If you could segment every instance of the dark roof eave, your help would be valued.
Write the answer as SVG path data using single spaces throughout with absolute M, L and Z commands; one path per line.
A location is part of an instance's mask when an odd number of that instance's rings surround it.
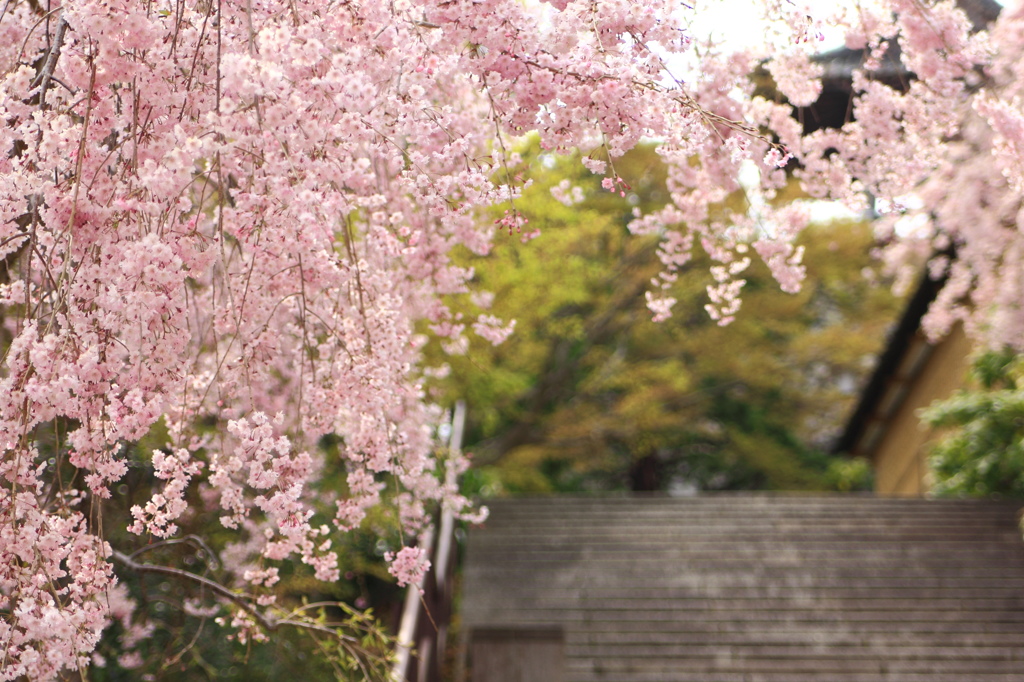
M 922 278 L 915 292 L 910 299 L 896 328 L 892 333 L 874 371 L 871 376 L 843 432 L 833 447 L 833 452 L 856 454 L 855 450 L 869 420 L 886 393 L 890 379 L 896 372 L 920 326 L 921 320 L 945 283 L 945 278 L 936 281 L 926 274 Z

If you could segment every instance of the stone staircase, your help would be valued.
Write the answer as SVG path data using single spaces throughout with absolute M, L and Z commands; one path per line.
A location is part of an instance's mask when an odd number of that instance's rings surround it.
M 740 494 L 680 498 L 555 498 L 495 501 L 486 525 L 469 533 L 464 574 L 463 626 L 474 642 L 488 640 L 492 648 L 470 647 L 474 657 L 493 656 L 502 637 L 533 633 L 533 641 L 558 638 L 557 669 L 533 681 L 540 673 L 488 673 L 493 679 L 469 678 L 474 682 L 967 682 L 1024 681 L 1024 544 L 1018 524 L 1019 502 L 901 500 L 854 496 L 787 496 Z M 493 667 L 474 660 L 470 665 L 478 671 Z M 529 649 L 517 649 L 516 658 L 530 657 Z

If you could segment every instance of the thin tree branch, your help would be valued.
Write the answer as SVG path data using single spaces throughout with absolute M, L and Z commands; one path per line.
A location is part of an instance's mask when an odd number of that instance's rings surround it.
M 63 10 L 61 10 L 52 44 L 42 67 L 34 82 L 33 87 L 37 86 L 40 88 L 39 95 L 39 103 L 41 108 L 45 108 L 45 97 L 54 73 L 57 61 L 60 55 L 63 42 L 68 26 Z
M 207 563 L 211 569 L 215 569 L 220 565 L 216 555 L 203 539 L 196 535 L 191 534 L 178 538 L 174 538 L 148 544 L 137 550 L 128 556 L 133 560 L 142 554 L 149 551 L 168 546 L 180 544 L 193 544 L 206 553 L 208 557 Z
M 262 629 L 271 633 L 284 625 L 323 633 L 345 642 L 356 642 L 355 638 L 344 635 L 331 627 L 286 618 L 278 619 L 265 613 L 252 604 L 252 596 L 236 592 L 213 580 L 184 570 L 166 566 L 135 561 L 132 557 L 117 550 L 112 550 L 113 559 L 130 570 L 142 573 L 153 573 L 193 582 L 209 589 L 217 595 L 232 602 L 255 619 Z

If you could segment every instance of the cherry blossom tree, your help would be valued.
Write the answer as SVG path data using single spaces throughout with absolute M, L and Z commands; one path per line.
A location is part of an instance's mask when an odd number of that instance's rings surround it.
M 671 204 L 635 220 L 633 231 L 661 235 L 664 269 L 647 296 L 656 318 L 671 315 L 672 282 L 697 244 L 712 257 L 708 311 L 723 323 L 735 316 L 749 258 L 762 257 L 786 291 L 799 287 L 802 255 L 792 242 L 807 220 L 801 207 L 771 203 L 794 167 L 811 195 L 862 205 L 865 189 L 897 206 L 901 197 L 977 172 L 978 193 L 947 192 L 928 240 L 953 240 L 959 255 L 943 308 L 978 321 L 978 329 L 1020 329 L 1020 304 L 997 293 L 1020 274 L 1021 238 L 1015 227 L 1022 181 L 1021 15 L 1009 16 L 989 41 L 949 1 L 869 0 L 822 18 L 789 0 L 766 1 L 768 49 L 733 53 L 697 42 L 689 28 L 698 8 L 663 0 L 424 0 L 152 0 L 6 0 L 0 7 L 0 330 L 4 352 L 0 383 L 0 642 L 0 679 L 45 680 L 89 665 L 100 634 L 113 620 L 123 623 L 127 648 L 147 631 L 116 576 L 148 570 L 199 584 L 231 614 L 224 624 L 236 637 L 259 637 L 281 625 L 322 627 L 275 609 L 273 589 L 283 565 L 304 565 L 321 581 L 337 579 L 336 540 L 388 494 L 408 544 L 389 558 L 398 581 L 413 582 L 426 563 L 415 543 L 431 504 L 471 512 L 442 470 L 467 464 L 434 457 L 435 427 L 443 415 L 428 399 L 421 349 L 431 334 L 456 353 L 473 341 L 499 342 L 510 326 L 486 313 L 469 320 L 452 312 L 445 301 L 472 290 L 473 273 L 451 262 L 453 248 L 485 253 L 494 238 L 530 238 L 515 201 L 525 181 L 514 174 L 516 136 L 534 130 L 552 153 L 577 148 L 609 191 L 626 191 L 614 161 L 642 139 L 655 139 L 670 170 Z M 809 104 L 817 95 L 822 68 L 810 59 L 821 21 L 846 27 L 848 45 L 868 50 L 849 124 L 804 136 L 789 104 L 757 97 L 748 74 L 765 57 L 781 92 L 795 105 Z M 218 584 L 192 571 L 145 560 L 146 547 L 183 541 L 182 522 L 208 510 L 239 538 L 222 552 L 236 582 Z M 158 433 L 162 440 L 146 457 L 157 484 L 127 518 L 109 519 L 132 446 Z M 915 80 L 899 91 L 871 78 L 871 68 L 897 39 Z M 348 480 L 321 523 L 313 484 L 326 465 L 343 466 Z M 1002 209 L 996 233 L 967 204 L 984 193 Z M 724 217 L 708 208 L 742 190 L 749 208 Z M 317 444 L 328 435 L 340 443 L 335 463 L 326 462 Z M 136 540 L 114 543 L 102 530 L 114 522 Z M 506 207 L 496 225 L 480 221 L 481 206 Z M 757 180 L 740 184 L 740 169 L 756 170 Z

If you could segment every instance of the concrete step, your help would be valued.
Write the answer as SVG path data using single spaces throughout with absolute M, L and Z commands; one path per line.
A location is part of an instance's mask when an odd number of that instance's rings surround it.
M 492 506 L 492 517 L 483 527 L 471 529 L 467 551 L 465 624 L 466 628 L 559 630 L 564 633 L 567 682 L 965 682 L 1024 681 L 1024 545 L 1018 525 L 1020 502 L 879 500 L 868 497 L 722 496 L 682 500 L 577 498 L 498 502 Z

